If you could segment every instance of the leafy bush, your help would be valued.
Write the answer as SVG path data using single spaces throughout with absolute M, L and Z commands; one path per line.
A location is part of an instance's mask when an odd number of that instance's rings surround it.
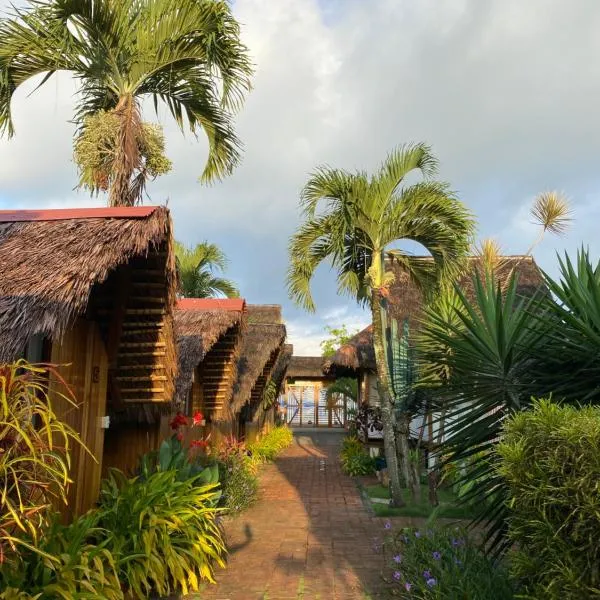
M 0 365 L 0 564 L 9 559 L 16 558 L 23 536 L 35 541 L 46 526 L 46 516 L 52 500 L 65 502 L 69 482 L 70 450 L 73 444 L 80 444 L 79 437 L 75 431 L 57 418 L 52 406 L 52 398 L 48 387 L 49 375 L 56 381 L 64 384 L 65 394 L 53 390 L 52 394 L 59 397 L 76 408 L 76 404 L 58 372 L 48 366 L 35 366 L 21 360 L 11 364 Z
M 600 598 L 600 433 L 600 408 L 561 407 L 547 400 L 535 401 L 533 410 L 516 414 L 505 424 L 504 437 L 497 450 L 501 460 L 499 471 L 508 483 L 509 493 L 509 538 L 517 547 L 512 562 L 513 575 L 522 581 L 529 598 L 560 599 Z
M 110 600 L 119 600 L 124 597 L 118 577 L 115 559 L 107 548 L 108 540 L 98 543 L 97 539 L 106 538 L 106 532 L 102 532 L 97 526 L 98 514 L 93 510 L 68 525 L 61 524 L 60 515 L 54 514 L 50 517 L 47 529 L 36 541 L 32 536 L 23 540 L 30 546 L 22 551 L 18 560 L 4 565 L 0 572 L 0 588 L 4 590 L 0 595 L 1 600 L 54 600 L 58 598 L 80 599 L 94 597 Z
M 213 581 L 213 567 L 215 563 L 222 566 L 225 549 L 217 518 L 219 510 L 214 505 L 217 500 L 214 484 L 200 486 L 194 477 L 183 480 L 178 479 L 176 470 L 152 473 L 147 479 L 137 478 L 128 479 L 119 471 L 112 471 L 101 490 L 99 524 L 109 535 L 107 547 L 118 560 L 119 578 L 135 598 L 146 598 L 151 591 L 164 596 L 174 591 L 186 593 L 198 590 L 202 579 Z
M 375 473 L 375 461 L 366 451 L 363 445 L 357 437 L 352 436 L 348 436 L 344 438 L 340 455 L 340 460 L 343 472 L 351 476 L 363 476 Z
M 507 570 L 499 563 L 495 563 L 489 558 L 459 529 L 454 529 L 434 527 L 426 531 L 407 528 L 389 536 L 384 542 L 385 572 L 391 583 L 390 595 L 423 600 L 457 599 L 480 600 L 508 600 L 513 598 L 514 590 L 508 576 Z M 385 528 L 392 528 L 388 523 Z
M 220 474 L 223 486 L 222 505 L 231 512 L 235 513 L 243 511 L 254 503 L 258 497 L 258 480 L 256 474 L 254 463 L 250 457 L 242 455 L 232 455 L 220 464 Z
M 293 434 L 290 428 L 286 426 L 276 426 L 257 441 L 249 445 L 248 448 L 254 457 L 262 462 L 273 461 L 281 451 L 288 447 L 292 442 L 293 438 Z

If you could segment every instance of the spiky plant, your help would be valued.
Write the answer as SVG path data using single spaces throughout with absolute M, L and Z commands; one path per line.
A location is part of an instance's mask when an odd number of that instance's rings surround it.
M 206 181 L 227 175 L 239 161 L 241 145 L 233 130 L 233 116 L 250 87 L 252 68 L 246 48 L 240 40 L 240 29 L 226 0 L 51 0 L 45 3 L 28 0 L 23 7 L 12 7 L 10 17 L 0 20 L 0 132 L 12 136 L 14 132 L 11 110 L 13 93 L 24 83 L 35 76 L 43 75 L 42 86 L 58 71 L 68 71 L 79 83 L 75 121 L 77 125 L 76 155 L 81 156 L 81 145 L 86 139 L 86 129 L 92 123 L 87 119 L 104 111 L 115 117 L 113 135 L 108 137 L 110 160 L 102 161 L 96 173 L 88 172 L 90 164 L 79 164 L 82 182 L 94 192 L 109 187 L 109 204 L 114 205 L 132 205 L 141 201 L 145 182 L 153 173 L 145 164 L 144 145 L 148 142 L 147 125 L 141 118 L 141 101 L 150 97 L 157 112 L 159 104 L 164 104 L 183 132 L 187 130 L 196 135 L 203 129 L 209 144 L 208 159 L 201 178 Z

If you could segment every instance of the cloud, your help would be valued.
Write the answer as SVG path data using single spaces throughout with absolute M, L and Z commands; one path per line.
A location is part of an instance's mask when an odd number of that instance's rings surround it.
M 589 244 L 596 256 L 600 251 L 594 226 L 599 221 L 597 159 L 600 154 L 600 121 L 597 117 L 600 5 L 597 1 L 523 0 L 380 0 L 368 2 L 361 0 L 236 0 L 234 8 L 257 66 L 254 88 L 237 120 L 238 133 L 245 144 L 244 162 L 228 180 L 206 188 L 197 182 L 206 158 L 206 141 L 182 137 L 162 109 L 160 116 L 166 127 L 168 148 L 175 170 L 149 187 L 154 202 L 170 202 L 178 238 L 190 243 L 205 239 L 219 243 L 231 258 L 231 272 L 250 302 L 281 302 L 290 322 L 291 341 L 314 351 L 321 326 L 342 306 L 347 306 L 347 317 L 366 318 L 350 299 L 337 297 L 334 278 L 325 266 L 314 278 L 318 315 L 306 315 L 286 300 L 287 239 L 298 224 L 298 195 L 310 171 L 320 164 L 372 170 L 395 144 L 414 140 L 430 142 L 441 162 L 440 176 L 448 181 L 478 216 L 480 235 L 497 237 L 508 253 L 523 253 L 531 239 L 526 208 L 535 194 L 544 189 L 562 189 L 573 198 L 576 220 L 567 238 L 546 238 L 535 253 L 542 267 L 555 271 L 555 251 Z M 76 89 L 74 82 L 62 74 L 30 97 L 35 81 L 14 99 L 16 138 L 0 142 L 0 203 L 4 207 L 77 205 L 101 203 L 73 190 L 77 177 L 71 160 L 72 112 Z

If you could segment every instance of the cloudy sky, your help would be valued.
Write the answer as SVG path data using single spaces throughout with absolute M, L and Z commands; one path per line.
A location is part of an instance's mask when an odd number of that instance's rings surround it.
M 414 140 L 431 144 L 441 163 L 440 177 L 448 181 L 478 217 L 480 237 L 495 237 L 507 253 L 524 253 L 533 236 L 527 209 L 536 193 L 548 189 L 562 190 L 572 199 L 575 221 L 568 235 L 560 240 L 547 238 L 535 254 L 544 269 L 555 272 L 555 253 L 587 245 L 595 258 L 600 254 L 599 225 L 600 141 L 600 3 L 596 0 L 359 0 L 235 0 L 234 9 L 257 67 L 254 88 L 238 118 L 237 129 L 246 146 L 243 164 L 225 182 L 206 188 L 197 182 L 207 154 L 204 140 L 183 139 L 163 111 L 159 115 L 167 131 L 167 150 L 174 163 L 173 171 L 150 187 L 153 203 L 167 203 L 172 210 L 177 238 L 189 244 L 207 239 L 221 245 L 231 260 L 229 275 L 237 281 L 249 303 L 282 303 L 289 334 L 298 355 L 318 352 L 325 325 L 358 327 L 367 324 L 369 318 L 347 298 L 337 296 L 333 276 L 326 266 L 318 271 L 314 284 L 318 313 L 309 316 L 289 302 L 284 285 L 289 237 L 298 224 L 298 195 L 308 175 L 317 165 L 325 163 L 349 169 L 374 169 L 392 146 Z M 59 75 L 30 97 L 35 82 L 14 96 L 15 139 L 0 141 L 0 208 L 29 208 L 97 205 L 103 203 L 73 190 L 76 179 L 71 146 L 73 127 L 69 124 L 77 90 L 74 81 Z M 3 11 L 9 2 L 0 0 Z

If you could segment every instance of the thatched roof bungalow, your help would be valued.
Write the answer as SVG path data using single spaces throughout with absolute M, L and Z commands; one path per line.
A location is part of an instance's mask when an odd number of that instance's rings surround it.
M 179 369 L 176 384 L 175 397 L 178 409 L 190 416 L 198 410 L 204 415 L 208 425 L 220 423 L 219 429 L 221 433 L 232 433 L 224 430 L 223 424 L 232 421 L 229 409 L 237 373 L 237 365 L 242 337 L 246 324 L 246 302 L 242 299 L 191 299 L 186 298 L 178 301 L 175 313 L 175 331 L 177 340 Z
M 147 406 L 169 405 L 173 396 L 176 361 L 172 316 L 176 295 L 176 272 L 172 241 L 172 226 L 168 209 L 160 207 L 121 207 L 92 209 L 0 211 L 0 361 L 11 361 L 21 356 L 36 362 L 47 361 L 58 365 L 80 404 L 80 410 L 74 410 L 56 398 L 56 411 L 80 433 L 83 441 L 96 457 L 97 463 L 83 450 L 74 451 L 70 511 L 76 513 L 86 510 L 96 501 L 102 469 L 106 464 L 105 431 L 113 433 L 112 426 L 119 415 L 144 412 Z M 106 415 L 114 419 L 109 426 Z
M 275 365 L 283 348 L 286 336 L 286 329 L 282 319 L 281 307 L 277 305 L 248 305 L 247 327 L 243 336 L 239 359 L 237 365 L 238 374 L 234 387 L 234 391 L 231 407 L 232 414 L 239 415 L 238 420 L 239 424 L 238 435 L 244 438 L 246 430 L 252 429 L 247 423 L 252 423 L 258 408 L 263 400 L 265 389 L 272 376 Z
M 376 368 L 372 338 L 372 326 L 369 325 L 340 347 L 335 354 L 324 365 L 325 372 L 338 376 L 356 376 L 359 380 L 359 397 L 362 402 L 368 402 L 377 396 L 376 384 L 374 375 Z M 424 303 L 422 291 L 397 262 L 391 263 L 395 276 L 395 280 L 390 289 L 389 302 L 389 314 L 400 323 L 408 319 L 411 335 L 418 331 Z M 500 282 L 504 282 L 513 271 L 518 275 L 517 292 L 521 297 L 530 297 L 543 288 L 543 280 L 541 272 L 532 256 L 500 256 L 497 268 L 497 277 Z M 467 273 L 459 280 L 459 285 L 468 298 L 473 296 L 473 271 L 482 269 L 481 259 L 472 256 Z M 419 257 L 425 262 L 431 262 L 431 257 Z

